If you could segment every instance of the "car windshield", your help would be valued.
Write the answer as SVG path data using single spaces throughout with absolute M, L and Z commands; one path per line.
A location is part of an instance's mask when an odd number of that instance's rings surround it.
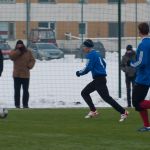
M 42 39 L 54 39 L 55 38 L 54 33 L 53 31 L 39 31 L 39 37 Z
M 9 45 L 7 44 L 0 44 L 0 49 L 3 50 L 10 50 L 11 49 Z
M 37 45 L 38 49 L 57 49 L 57 47 L 55 45 L 51 44 L 39 44 Z

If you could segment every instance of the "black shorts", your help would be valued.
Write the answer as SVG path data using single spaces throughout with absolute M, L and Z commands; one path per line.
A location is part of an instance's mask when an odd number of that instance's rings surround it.
M 147 94 L 149 89 L 149 86 L 136 83 L 135 84 L 133 89 L 132 100 L 133 106 L 134 106 L 136 111 L 142 111 L 142 108 L 140 108 L 140 102 L 144 100 L 145 100 Z

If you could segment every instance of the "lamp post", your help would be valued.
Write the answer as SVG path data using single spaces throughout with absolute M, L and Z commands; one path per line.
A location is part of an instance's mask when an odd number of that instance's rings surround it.
M 79 29 L 79 31 L 81 35 L 81 45 L 83 42 L 84 37 L 82 36 L 84 36 L 85 28 L 83 22 L 83 5 L 85 1 L 86 0 L 81 0 L 79 1 L 81 4 L 81 23 Z M 81 55 L 82 61 L 83 63 L 83 52 L 81 48 L 80 52 L 81 50 Z
M 120 66 L 121 58 L 121 1 L 119 0 L 118 3 L 118 75 L 119 79 L 118 86 L 118 97 L 121 98 L 121 70 Z

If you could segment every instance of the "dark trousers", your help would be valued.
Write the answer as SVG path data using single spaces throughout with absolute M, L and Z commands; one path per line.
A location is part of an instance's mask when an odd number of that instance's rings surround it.
M 133 94 L 133 89 L 135 78 L 136 77 L 130 77 L 126 76 L 125 79 L 126 84 L 127 98 L 127 103 L 129 108 L 131 105 L 131 90 Z M 131 89 L 132 87 L 132 91 Z
M 120 106 L 109 94 L 109 92 L 106 84 L 107 80 L 106 82 L 106 77 L 104 76 L 100 77 L 97 77 L 91 82 L 82 90 L 81 94 L 83 98 L 88 105 L 91 111 L 95 111 L 96 109 L 92 101 L 90 94 L 91 93 L 95 91 L 97 91 L 100 96 L 101 96 L 104 101 L 111 105 L 114 109 L 122 114 L 125 112 L 125 109 Z
M 134 106 L 136 111 L 142 111 L 142 108 L 140 108 L 140 103 L 141 101 L 145 100 L 145 98 L 148 92 L 149 88 L 149 86 L 145 85 L 143 85 L 135 83 L 133 90 L 132 101 L 133 106 Z
M 23 89 L 23 98 L 22 99 L 23 107 L 28 107 L 29 95 L 29 90 L 28 92 L 29 86 L 29 78 L 19 78 L 15 77 L 14 80 L 14 93 L 15 105 L 16 107 L 20 107 L 20 97 L 21 85 Z

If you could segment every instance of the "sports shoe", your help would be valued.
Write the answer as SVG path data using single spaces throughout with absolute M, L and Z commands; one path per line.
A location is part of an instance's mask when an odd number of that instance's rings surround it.
M 139 131 L 140 132 L 150 131 L 150 127 L 143 127 L 137 130 Z
M 99 113 L 96 111 L 91 111 L 85 116 L 86 120 L 87 118 L 91 118 L 96 117 Z
M 123 122 L 128 116 L 129 112 L 127 111 L 126 110 L 124 114 L 121 114 L 121 118 L 120 118 L 119 122 Z

